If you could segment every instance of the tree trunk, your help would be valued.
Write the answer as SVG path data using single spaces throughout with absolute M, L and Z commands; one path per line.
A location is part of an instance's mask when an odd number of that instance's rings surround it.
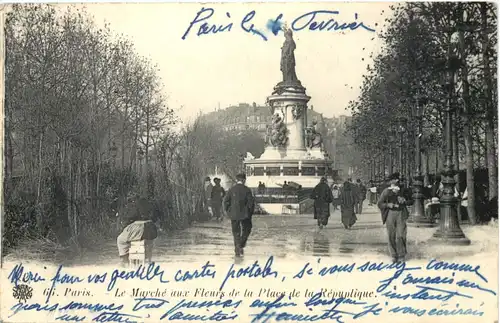
M 391 142 L 389 149 L 389 160 L 388 171 L 390 176 L 393 172 L 393 158 L 394 160 L 393 151 L 394 153 L 392 144 Z
M 75 176 L 73 170 L 72 163 L 72 159 L 71 148 L 69 148 L 67 154 L 65 154 L 66 158 L 68 175 L 68 181 L 67 179 L 68 187 L 68 194 L 66 206 L 67 208 L 67 216 L 69 225 L 70 225 L 72 236 L 75 237 L 78 235 L 77 225 L 75 219 L 73 206 L 74 196 L 74 180 Z M 65 147 L 67 147 L 69 143 L 65 143 Z
M 424 185 L 426 188 L 429 184 L 430 186 L 429 175 L 429 152 L 427 148 L 423 154 L 425 162 L 423 164 L 424 172 L 423 170 L 424 176 Z
M 495 137 L 495 109 L 493 105 L 492 90 L 492 80 L 489 61 L 490 57 L 488 52 L 489 44 L 487 19 L 488 3 L 481 3 L 482 39 L 482 57 L 484 80 L 484 100 L 486 115 L 486 127 L 485 131 L 486 143 L 486 151 L 488 172 L 489 184 L 489 192 L 488 197 L 490 200 L 497 195 L 498 186 L 497 188 L 498 173 L 496 160 Z
M 385 177 L 386 169 L 386 156 L 385 151 L 382 156 L 382 175 L 385 180 L 386 175 Z
M 437 176 L 439 171 L 439 148 L 436 148 L 435 155 L 435 174 L 433 175 Z
M 43 170 L 42 164 L 43 156 L 43 144 L 44 132 L 42 132 L 39 139 L 38 158 L 38 171 L 37 186 L 36 201 L 35 205 L 36 209 L 36 217 L 37 227 L 41 233 L 44 229 L 44 222 L 43 213 L 41 205 L 41 190 Z

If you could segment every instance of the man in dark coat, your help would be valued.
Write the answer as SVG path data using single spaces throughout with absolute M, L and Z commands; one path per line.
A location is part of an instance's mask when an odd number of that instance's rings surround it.
M 399 173 L 395 173 L 390 176 L 391 185 L 383 190 L 377 204 L 382 214 L 382 220 L 386 227 L 388 234 L 388 240 L 389 249 L 393 262 L 404 262 L 407 251 L 406 246 L 407 227 L 406 223 L 409 213 L 407 209 L 407 205 L 411 205 L 411 201 L 407 200 L 403 195 L 404 193 L 399 183 Z
M 232 231 L 234 240 L 236 258 L 243 255 L 243 249 L 245 248 L 247 240 L 251 232 L 252 226 L 252 216 L 254 212 L 255 205 L 254 204 L 254 199 L 251 190 L 245 185 L 246 177 L 245 173 L 236 175 L 237 183 L 232 187 L 228 191 L 224 198 L 223 206 L 226 213 L 231 220 Z
M 329 186 L 328 186 L 326 177 L 322 177 L 319 184 L 316 185 L 311 194 L 310 198 L 314 200 L 314 219 L 317 219 L 318 225 L 320 229 L 321 229 L 328 224 L 328 220 L 330 216 L 330 209 L 329 204 L 333 202 L 333 196 Z

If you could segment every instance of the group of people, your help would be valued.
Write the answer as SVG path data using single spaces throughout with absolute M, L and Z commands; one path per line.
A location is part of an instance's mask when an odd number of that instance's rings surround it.
M 206 177 L 204 181 L 204 196 L 203 200 L 204 208 L 208 213 L 211 218 L 215 218 L 216 221 L 222 221 L 223 217 L 222 208 L 222 203 L 226 193 L 224 189 L 221 185 L 221 179 L 216 177 L 214 180 L 214 185 L 212 185 L 210 177 Z
M 217 178 L 213 179 L 215 185 L 212 185 L 209 177 L 205 178 L 204 190 L 206 207 L 210 214 L 218 220 L 221 220 L 224 213 L 230 219 L 235 249 L 235 254 L 238 258 L 242 256 L 252 229 L 252 218 L 255 208 L 255 200 L 251 190 L 245 185 L 246 179 L 246 174 L 237 174 L 236 179 L 236 184 L 226 192 L 220 184 L 221 180 Z M 311 192 L 310 198 L 314 200 L 314 216 L 320 229 L 327 225 L 330 214 L 330 204 L 334 204 L 334 209 L 340 205 L 341 219 L 345 229 L 350 229 L 357 221 L 356 214 L 362 214 L 363 204 L 367 194 L 367 189 L 359 179 L 354 184 L 350 178 L 340 186 L 336 185 L 329 186 L 324 176 Z M 403 262 L 406 255 L 406 221 L 409 215 L 407 207 L 412 204 L 411 194 L 400 183 L 399 173 L 390 175 L 388 185 L 382 191 L 376 203 L 382 214 L 382 221 L 388 231 L 389 249 L 394 262 Z M 145 240 L 150 241 L 155 240 L 158 234 L 147 199 L 140 198 L 131 201 L 129 209 L 131 213 L 126 219 L 125 228 L 117 239 L 119 255 L 124 264 L 128 264 L 128 253 L 131 241 Z
M 255 201 L 251 190 L 245 185 L 246 179 L 246 174 L 236 174 L 236 184 L 226 192 L 220 184 L 220 178 L 214 178 L 215 186 L 210 183 L 210 177 L 205 177 L 205 191 L 204 189 L 206 207 L 213 218 L 222 221 L 224 213 L 231 221 L 231 226 L 235 249 L 235 256 L 240 257 L 244 254 L 244 250 L 252 229 L 252 219 L 255 209 Z
M 235 249 L 235 256 L 242 257 L 247 241 L 252 229 L 252 219 L 255 209 L 255 201 L 251 190 L 245 185 L 246 179 L 246 174 L 236 174 L 236 184 L 226 192 L 220 184 L 221 178 L 214 178 L 214 185 L 211 184 L 210 177 L 205 177 L 204 194 L 204 200 L 209 214 L 218 221 L 222 221 L 224 213 L 231 221 L 231 225 Z
M 411 191 L 404 186 L 400 181 L 399 173 L 394 173 L 388 179 L 387 185 L 383 186 L 379 197 L 377 192 L 367 192 L 367 189 L 358 178 L 355 185 L 350 178 L 340 187 L 335 184 L 329 187 L 326 178 L 322 178 L 319 184 L 312 190 L 311 197 L 314 201 L 314 219 L 316 219 L 320 229 L 327 225 L 330 214 L 330 203 L 332 203 L 335 211 L 340 205 L 341 216 L 341 220 L 345 228 L 349 229 L 356 223 L 357 219 L 356 214 L 361 214 L 363 209 L 363 203 L 367 195 L 370 199 L 370 204 L 376 204 L 381 212 L 383 224 L 386 226 L 390 254 L 394 262 L 404 262 L 407 253 L 406 246 L 406 236 L 407 232 L 406 221 L 409 216 L 408 206 L 412 205 Z
M 214 185 L 212 185 L 210 178 L 206 177 L 204 181 L 204 206 L 211 216 L 218 220 L 222 220 L 225 213 L 231 221 L 231 225 L 235 248 L 235 255 L 239 257 L 243 255 L 247 241 L 252 229 L 252 217 L 254 213 L 255 206 L 252 191 L 245 185 L 246 177 L 245 173 L 236 175 L 236 184 L 226 192 L 220 184 L 220 178 L 214 178 Z M 127 206 L 127 214 L 124 216 L 123 229 L 117 238 L 117 245 L 120 258 L 123 266 L 128 266 L 129 262 L 129 251 L 131 246 L 131 242 L 144 240 L 150 245 L 153 240 L 157 238 L 158 234 L 157 228 L 152 217 L 153 213 L 150 207 L 150 203 L 147 199 L 138 197 L 129 199 Z
M 330 187 L 327 183 L 326 177 L 322 177 L 318 185 L 316 185 L 311 194 L 310 198 L 314 200 L 314 219 L 316 219 L 319 227 L 321 229 L 328 224 L 328 220 L 330 216 L 330 204 L 332 204 L 334 210 L 337 210 L 340 205 L 342 223 L 346 229 L 350 229 L 355 224 L 357 220 L 356 214 L 362 214 L 363 204 L 366 197 L 366 188 L 358 178 L 355 185 L 350 178 L 341 186 L 334 184 Z

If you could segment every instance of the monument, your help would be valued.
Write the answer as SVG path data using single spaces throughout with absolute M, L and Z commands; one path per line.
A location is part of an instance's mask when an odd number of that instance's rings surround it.
M 267 128 L 266 137 L 266 147 L 264 153 L 258 158 L 246 159 L 244 163 L 247 176 L 247 186 L 251 188 L 255 194 L 257 203 L 261 211 L 269 214 L 296 213 L 312 213 L 312 202 L 309 198 L 311 190 L 318 184 L 321 177 L 326 176 L 331 180 L 334 173 L 331 161 L 325 151 L 323 145 L 323 140 L 315 122 L 308 125 L 307 120 L 307 104 L 310 99 L 297 76 L 295 69 L 296 63 L 294 53 L 296 46 L 291 29 L 284 29 L 285 40 L 281 52 L 281 60 L 280 67 L 283 79 L 275 86 L 271 95 L 266 99 L 273 115 L 271 123 Z

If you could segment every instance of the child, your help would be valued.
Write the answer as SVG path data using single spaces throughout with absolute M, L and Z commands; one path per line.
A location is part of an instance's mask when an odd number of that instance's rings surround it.
M 340 191 L 337 185 L 333 185 L 332 192 L 333 199 L 332 203 L 334 211 L 335 210 L 337 210 L 340 203 L 340 198 L 339 200 L 340 195 Z
M 117 238 L 117 246 L 122 265 L 128 265 L 129 261 L 129 252 L 131 241 L 140 241 L 144 240 L 150 242 L 157 238 L 158 235 L 156 225 L 153 223 L 149 206 L 149 202 L 145 199 L 140 199 L 137 201 L 132 203 L 131 207 L 131 214 L 126 221 L 127 225 L 122 232 Z

